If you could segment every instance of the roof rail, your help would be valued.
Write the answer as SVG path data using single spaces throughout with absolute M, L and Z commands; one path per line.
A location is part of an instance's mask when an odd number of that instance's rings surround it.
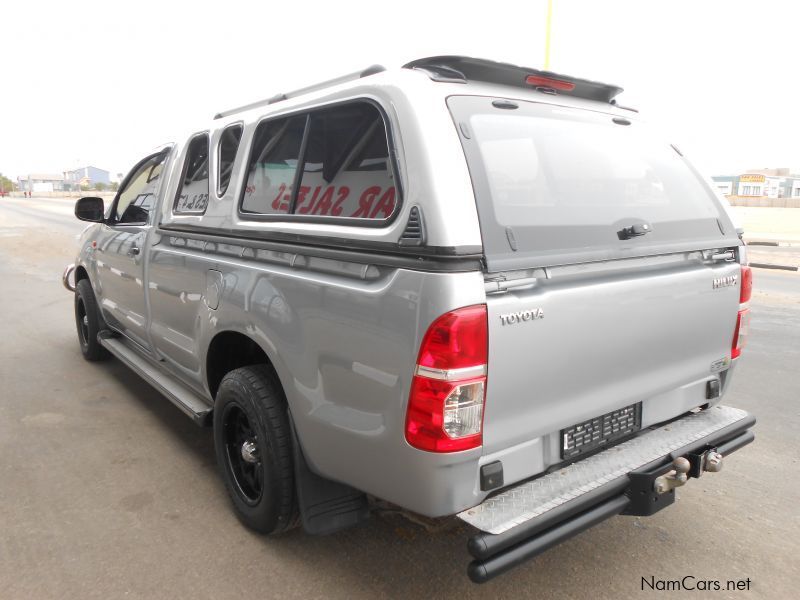
M 487 60 L 461 56 L 439 56 L 420 59 L 406 64 L 404 68 L 420 70 L 426 73 L 433 81 L 466 83 L 471 80 L 539 90 L 550 94 L 557 93 L 610 103 L 612 99 L 624 90 L 620 87 L 540 70 Z
M 311 92 L 365 77 L 385 71 L 385 67 L 376 64 L 370 66 L 365 69 L 322 82 L 286 93 L 278 94 L 267 99 L 259 101 L 218 113 L 214 116 L 214 120 L 222 118 L 241 112 L 260 107 L 269 105 L 292 98 L 300 96 Z

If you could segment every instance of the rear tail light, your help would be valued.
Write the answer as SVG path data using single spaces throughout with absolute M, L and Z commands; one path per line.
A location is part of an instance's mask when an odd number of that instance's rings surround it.
M 745 345 L 747 336 L 748 335 L 750 314 L 749 309 L 745 309 L 738 312 L 736 325 L 735 329 L 731 354 L 731 358 L 738 358 L 741 354 L 741 352 Z
M 752 293 L 752 286 L 753 282 L 752 277 L 752 269 L 748 266 L 741 266 L 741 280 L 740 299 L 740 303 L 744 304 L 750 301 Z
M 407 413 L 405 435 L 409 444 L 419 449 L 435 452 L 451 452 L 471 449 L 481 446 L 488 356 L 488 330 L 486 305 L 475 305 L 446 313 L 434 321 L 423 338 L 412 383 Z
M 734 359 L 739 357 L 745 345 L 747 336 L 749 332 L 749 326 L 750 314 L 748 306 L 752 293 L 752 271 L 750 267 L 742 265 L 741 271 L 740 305 L 733 337 L 731 353 L 731 358 Z

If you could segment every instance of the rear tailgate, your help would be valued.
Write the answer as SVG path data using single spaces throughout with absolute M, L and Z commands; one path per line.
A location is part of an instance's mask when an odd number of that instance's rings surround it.
M 739 302 L 739 265 L 734 260 L 740 241 L 727 214 L 705 182 L 674 147 L 655 139 L 645 126 L 598 104 L 597 110 L 518 100 L 499 102 L 487 97 L 455 96 L 447 100 L 463 145 L 475 192 L 485 252 L 489 327 L 489 358 L 483 441 L 485 456 L 516 446 L 537 446 L 525 467 L 509 474 L 512 479 L 537 473 L 547 466 L 580 454 L 576 446 L 671 418 L 706 403 L 706 382 L 723 379 L 729 365 Z M 581 424 L 569 439 L 562 438 L 562 430 Z M 628 412 L 602 416 L 629 407 Z
M 647 426 L 706 403 L 706 381 L 718 377 L 720 371 L 728 368 L 739 302 L 739 285 L 714 288 L 714 280 L 739 275 L 738 263 L 704 261 L 700 252 L 655 259 L 632 259 L 625 265 L 605 265 L 582 269 L 556 268 L 526 287 L 488 296 L 489 340 L 489 363 L 484 428 L 484 450 L 487 454 L 546 435 L 624 407 L 644 402 L 634 420 Z M 554 437 L 544 458 L 548 465 L 567 457 L 561 439 Z

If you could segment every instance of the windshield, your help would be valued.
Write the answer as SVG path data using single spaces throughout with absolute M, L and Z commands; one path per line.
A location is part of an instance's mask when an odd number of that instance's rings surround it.
M 737 241 L 733 226 L 705 183 L 674 147 L 654 137 L 643 124 L 600 112 L 519 101 L 517 109 L 495 108 L 490 97 L 453 97 L 447 100 L 457 122 L 465 124 L 471 138 L 463 140 L 476 193 L 487 260 L 508 255 L 536 257 L 525 266 L 539 266 L 591 259 L 651 253 L 684 242 L 718 245 L 727 237 Z

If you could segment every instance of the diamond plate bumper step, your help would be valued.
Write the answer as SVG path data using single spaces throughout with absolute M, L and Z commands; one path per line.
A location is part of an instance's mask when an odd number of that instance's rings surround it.
M 473 581 L 482 583 L 611 516 L 625 512 L 629 514 L 652 514 L 659 506 L 648 512 L 638 512 L 629 498 L 633 481 L 647 480 L 668 472 L 675 458 L 715 448 L 723 457 L 751 442 L 755 436 L 747 430 L 755 424 L 755 418 L 744 411 L 726 406 L 716 406 L 684 417 L 657 428 L 642 431 L 638 436 L 558 470 L 507 489 L 485 500 L 482 504 L 459 513 L 458 517 L 480 531 L 468 541 L 468 551 L 477 559 L 469 565 L 468 574 Z M 674 500 L 674 491 L 661 498 L 665 507 Z

